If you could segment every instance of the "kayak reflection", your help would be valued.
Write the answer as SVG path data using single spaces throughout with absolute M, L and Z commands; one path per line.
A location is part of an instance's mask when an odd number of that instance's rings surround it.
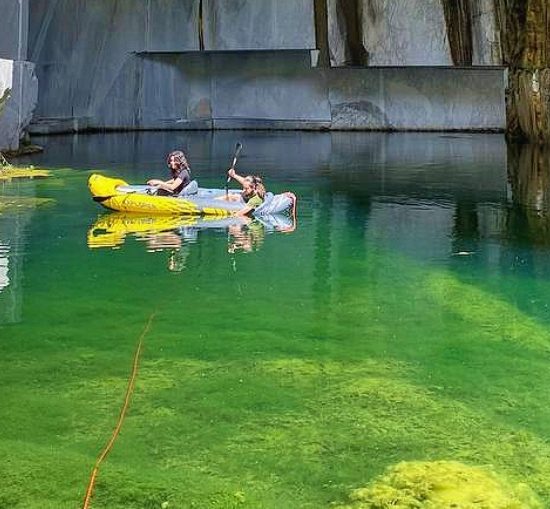
M 262 245 L 266 233 L 277 232 L 293 232 L 296 227 L 295 218 L 287 216 L 263 216 L 261 219 L 235 216 L 223 218 L 192 216 L 147 216 L 121 212 L 115 212 L 100 216 L 87 232 L 87 243 L 89 248 L 107 248 L 116 249 L 122 247 L 128 235 L 146 243 L 147 251 L 171 251 L 168 263 L 169 270 L 177 272 L 184 269 L 189 250 L 188 246 L 197 242 L 198 236 L 205 230 L 220 230 L 227 231 L 227 252 L 232 253 L 257 251 Z

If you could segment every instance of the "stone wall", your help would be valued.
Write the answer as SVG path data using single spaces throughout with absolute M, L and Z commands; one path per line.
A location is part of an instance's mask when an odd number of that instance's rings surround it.
M 494 0 L 478 0 L 472 3 L 472 19 L 473 53 L 473 65 L 502 65 L 502 53 L 500 47 L 500 39 L 495 10 L 494 5 Z
M 204 50 L 265 50 L 288 49 L 312 49 L 316 48 L 314 20 L 313 0 L 203 0 L 202 5 L 204 33 Z
M 504 70 L 482 68 L 475 70 L 384 68 L 323 69 L 312 67 L 310 51 L 315 45 L 314 0 L 279 2 L 272 0 L 143 0 L 30 0 L 29 59 L 35 63 L 40 85 L 39 98 L 33 129 L 36 133 L 89 129 L 200 129 L 223 128 L 388 129 L 502 129 L 504 125 Z M 441 0 L 418 0 L 399 2 L 358 0 L 365 47 L 370 65 L 442 65 L 451 63 Z M 476 17 L 478 30 L 477 61 L 485 61 L 486 33 L 490 32 L 491 11 L 477 10 Z M 326 0 L 331 43 L 345 37 L 347 28 L 337 18 L 339 0 Z M 340 44 L 330 58 L 345 58 L 345 44 Z
M 34 65 L 27 61 L 28 18 L 29 14 L 29 0 L 2 0 L 2 24 L 4 28 L 0 30 L 0 150 L 10 150 L 14 151 L 18 149 L 20 140 L 32 118 L 33 112 L 37 102 L 37 81 L 34 72 Z
M 29 0 L 2 0 L 0 12 L 2 17 L 1 21 L 2 27 L 0 30 L 0 58 L 19 61 L 27 60 L 27 46 L 28 30 L 29 8 Z
M 337 129 L 430 130 L 502 130 L 505 125 L 505 108 L 504 99 L 505 77 L 503 69 L 479 68 L 464 69 L 428 67 L 404 68 L 390 68 L 338 69 L 329 70 L 329 93 L 332 117 L 331 128 Z
M 441 0 L 409 0 L 405 2 L 397 2 L 393 0 L 358 0 L 357 14 L 362 33 L 362 42 L 367 55 L 368 65 L 388 66 L 433 65 L 452 65 L 451 55 L 446 30 Z M 345 21 L 340 4 L 347 0 L 328 0 L 329 49 L 332 65 L 337 67 L 346 64 L 348 51 Z
M 38 85 L 34 71 L 34 65 L 28 62 L 0 59 L 0 150 L 16 151 L 25 131 L 31 120 L 37 100 L 38 90 Z
M 192 129 L 237 128 L 420 130 L 503 130 L 505 123 L 504 85 L 505 74 L 502 68 L 373 68 L 323 69 L 310 67 L 310 53 L 306 51 L 185 54 L 159 53 L 142 53 L 129 56 L 103 96 L 92 94 L 89 108 L 85 112 L 85 119 L 69 122 L 64 119 L 46 118 L 32 126 L 33 132 L 52 132 L 83 128 L 108 129 Z
M 367 56 L 368 66 L 428 66 L 453 65 L 449 40 L 449 33 L 444 13 L 444 1 L 455 4 L 457 0 L 409 0 L 405 2 L 398 2 L 394 0 L 355 0 L 357 22 L 360 28 L 362 43 Z M 498 65 L 502 63 L 494 0 L 477 0 L 470 2 L 471 14 L 466 27 L 470 36 L 473 50 L 472 61 L 473 65 Z M 349 29 L 346 25 L 346 18 L 343 14 L 343 6 L 350 0 L 326 0 L 328 16 L 328 48 L 331 64 L 335 66 L 342 66 L 349 61 Z
M 275 2 L 267 0 L 240 0 L 231 4 L 217 0 L 192 0 L 185 2 L 177 0 L 93 0 L 30 0 L 31 11 L 29 45 L 30 60 L 37 64 L 37 73 L 41 85 L 37 117 L 77 118 L 82 119 L 95 115 L 110 98 L 112 88 L 120 89 L 120 79 L 133 69 L 137 72 L 155 67 L 154 57 L 137 69 L 132 54 L 136 52 L 169 52 L 173 53 L 196 51 L 200 46 L 200 27 L 205 50 L 220 50 L 314 48 L 315 43 L 311 0 L 295 0 L 291 2 Z M 169 62 L 157 60 L 158 65 L 174 68 Z M 203 15 L 199 19 L 199 5 Z M 188 56 L 192 66 L 193 56 Z
M 393 0 L 363 0 L 362 14 L 363 38 L 364 45 L 369 57 L 368 61 L 369 65 L 399 66 L 408 65 L 453 65 L 451 61 L 441 0 L 408 0 L 404 3 Z

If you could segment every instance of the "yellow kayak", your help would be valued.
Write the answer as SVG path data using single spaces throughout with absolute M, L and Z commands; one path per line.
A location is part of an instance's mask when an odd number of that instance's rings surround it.
M 208 196 L 192 196 L 186 197 L 157 196 L 148 193 L 148 186 L 130 186 L 124 180 L 106 177 L 98 174 L 92 174 L 88 181 L 88 186 L 94 200 L 109 209 L 122 212 L 129 212 L 166 215 L 204 215 L 220 217 L 227 217 L 242 208 L 242 204 L 214 199 L 213 192 Z M 216 195 L 224 192 L 216 190 Z

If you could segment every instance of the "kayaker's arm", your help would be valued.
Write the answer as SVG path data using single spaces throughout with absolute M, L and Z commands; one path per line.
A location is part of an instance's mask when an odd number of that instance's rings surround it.
M 235 213 L 235 216 L 242 217 L 242 216 L 246 216 L 255 210 L 255 207 L 247 206 L 245 206 L 245 207 Z
M 234 215 L 239 216 L 245 216 L 250 214 L 263 203 L 263 201 L 259 196 L 255 195 L 254 195 L 247 201 L 245 206 Z
M 237 174 L 233 167 L 228 170 L 228 175 L 229 177 L 234 179 L 242 186 L 244 186 L 245 178 Z
M 163 181 L 156 179 L 148 180 L 147 184 L 172 193 L 182 184 L 183 180 L 179 177 L 167 181 Z

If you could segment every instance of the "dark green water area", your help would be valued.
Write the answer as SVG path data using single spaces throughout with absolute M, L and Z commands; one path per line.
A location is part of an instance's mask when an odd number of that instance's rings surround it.
M 57 136 L 32 139 L 45 147 L 44 153 L 19 161 L 56 170 L 53 179 L 1 183 L 0 194 L 10 205 L 0 210 L 0 509 L 80 508 L 93 466 L 113 430 L 123 402 L 136 345 L 147 324 L 135 390 L 119 438 L 100 470 L 91 506 L 98 509 L 167 508 L 324 508 L 345 503 L 351 491 L 368 485 L 390 467 L 404 461 L 455 461 L 489 470 L 511 483 L 525 483 L 550 508 L 550 234 L 548 177 L 511 162 L 502 135 L 222 132 L 152 132 Z M 222 187 L 236 141 L 245 145 L 237 169 L 243 173 L 261 173 L 271 191 L 292 190 L 299 198 L 296 230 L 285 232 L 256 223 L 231 229 L 183 225 L 146 232 L 142 222 L 156 219 L 119 217 L 115 234 L 97 226 L 110 221 L 110 213 L 89 198 L 86 179 L 95 171 L 136 183 L 166 175 L 165 154 L 179 147 L 187 151 L 195 176 L 205 187 Z

